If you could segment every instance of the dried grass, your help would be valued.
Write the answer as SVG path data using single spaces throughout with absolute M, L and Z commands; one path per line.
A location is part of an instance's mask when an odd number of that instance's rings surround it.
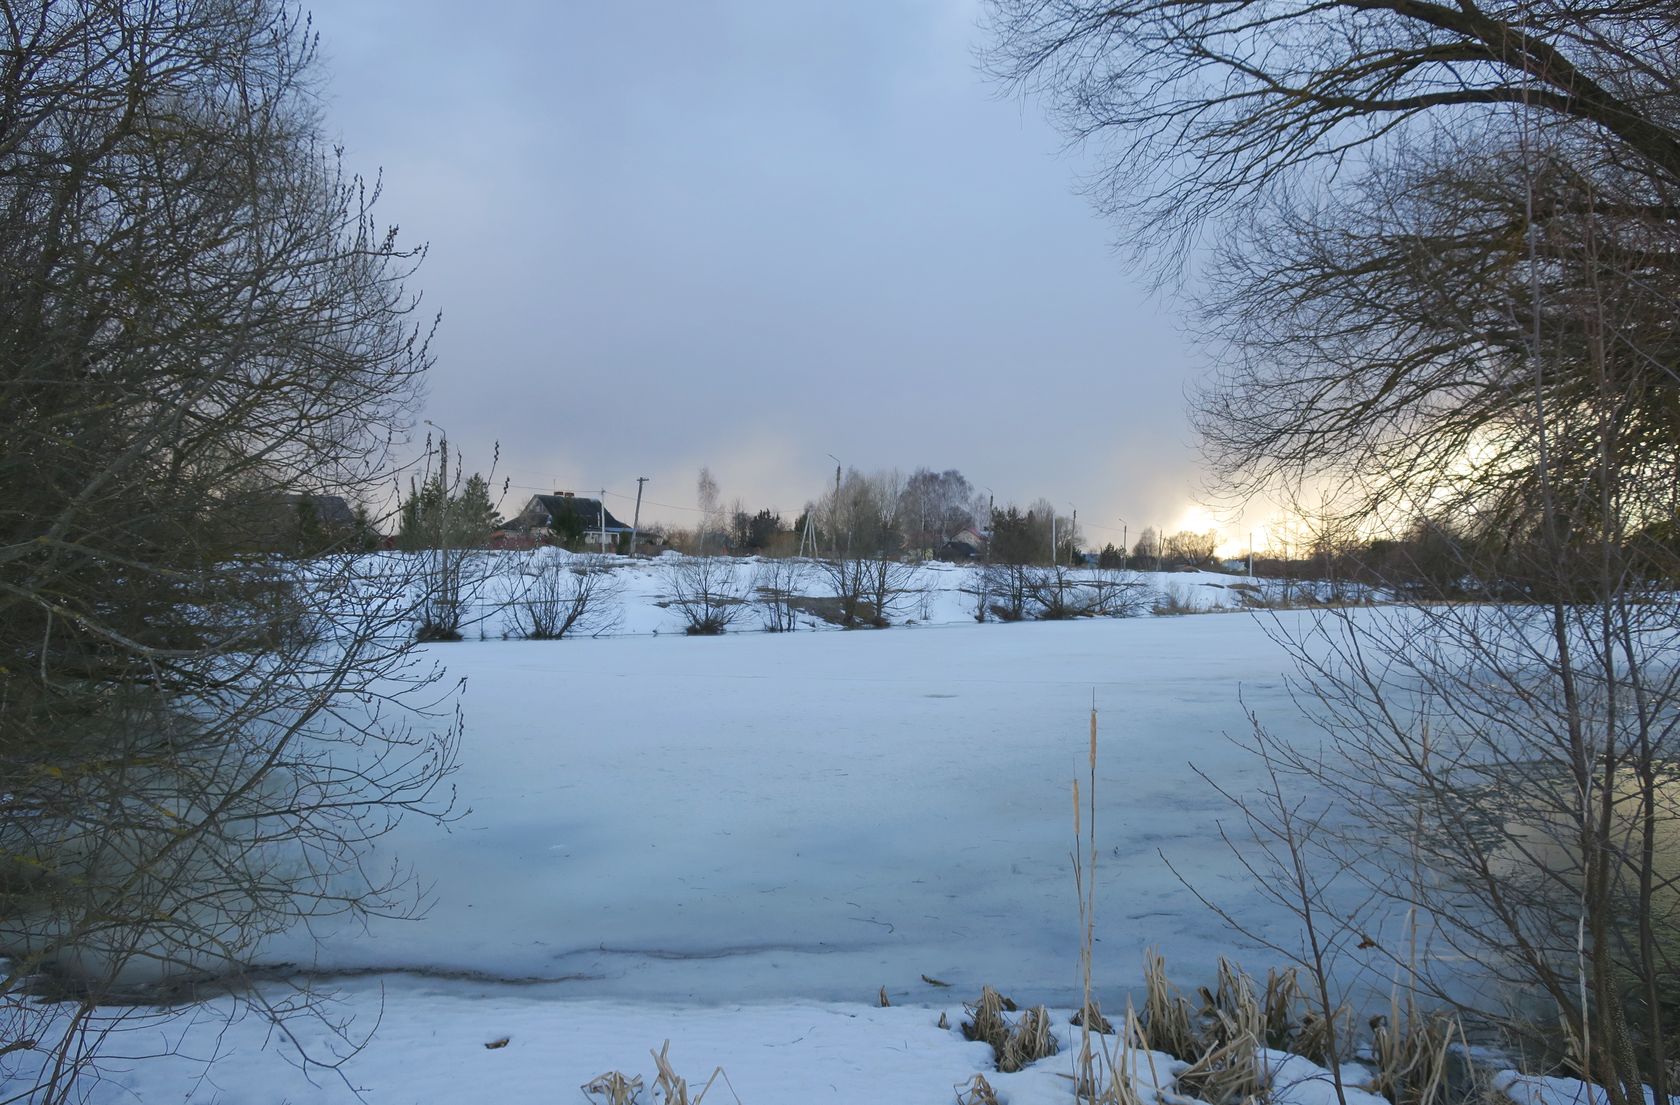
M 1154 949 L 1145 951 L 1145 998 L 1143 1025 L 1155 1047 L 1179 1059 L 1194 1062 L 1204 1051 L 1194 1025 L 1192 1006 L 1167 979 L 1163 957 Z
M 1010 1030 L 1009 1022 L 1001 1015 L 1006 1010 L 1013 1011 L 1016 1007 L 1014 1002 L 1000 994 L 989 986 L 983 986 L 980 997 L 975 1003 L 963 1003 L 968 1019 L 961 1024 L 961 1032 L 967 1040 L 985 1042 L 992 1047 L 995 1055 L 1000 1053 Z
M 687 1082 L 675 1073 L 668 1060 L 668 1051 L 670 1040 L 666 1040 L 658 1052 L 650 1051 L 657 1069 L 655 1089 L 664 1105 L 700 1105 L 715 1083 L 721 1078 L 738 1105 L 740 1101 L 721 1066 L 716 1067 L 704 1085 L 696 1095 L 690 1098 Z
M 1017 1011 L 1016 1003 L 984 985 L 979 1001 L 963 1005 L 969 1019 L 962 1023 L 961 1030 L 966 1039 L 987 1043 L 992 1048 L 997 1069 L 1003 1072 L 1015 1072 L 1040 1059 L 1057 1053 L 1058 1045 L 1049 1030 L 1049 1015 L 1045 1007 L 1039 1006 L 1025 1012 L 1013 1024 L 1002 1014 Z
M 1097 852 L 1095 839 L 1096 771 L 1098 747 L 1098 719 L 1094 701 L 1090 715 L 1088 765 L 1091 830 L 1087 863 L 1079 778 L 1074 778 L 1072 790 L 1075 837 L 1072 864 L 1076 888 L 1081 939 L 1080 948 L 1080 965 L 1083 991 L 1081 1007 L 1072 1022 L 1080 1028 L 1080 1049 L 1075 1063 L 1076 1097 L 1090 1105 L 1098 1102 L 1100 1077 L 1091 1038 L 1093 1030 L 1101 1033 L 1107 1024 L 1097 1007 L 1093 992 L 1093 962 L 1095 879 Z
M 999 1100 L 986 1078 L 977 1072 L 968 1083 L 959 1084 L 955 1087 L 957 1105 L 999 1105 Z
M 1334 1045 L 1339 1041 L 1345 1041 L 1352 1038 L 1351 1027 L 1352 1013 L 1345 1005 L 1335 1010 L 1333 1022 L 1312 1011 L 1304 1013 L 1291 1039 L 1287 1050 L 1304 1057 L 1327 1069 L 1333 1060 L 1339 1060 L 1340 1056 L 1334 1055 Z
M 1266 988 L 1260 1003 L 1263 1017 L 1263 1040 L 1266 1046 L 1278 1050 L 1289 1050 L 1296 1033 L 1297 1016 L 1305 1002 L 1295 967 L 1268 971 Z
M 1375 1071 L 1372 1088 L 1395 1105 L 1434 1105 L 1443 1100 L 1447 1086 L 1451 1048 L 1454 1042 L 1467 1043 L 1458 1019 L 1448 1014 L 1424 1015 L 1408 1001 L 1403 1008 L 1397 995 L 1393 995 L 1389 1016 L 1372 1018 L 1372 1053 Z
M 1050 1019 L 1047 1009 L 1041 1005 L 1023 1012 L 1011 1033 L 1006 1037 L 1002 1051 L 998 1054 L 997 1065 L 1000 1072 L 1016 1072 L 1043 1058 L 1057 1054 L 1059 1049 L 1056 1039 L 1049 1029 Z
M 627 1078 L 619 1071 L 611 1071 L 598 1076 L 580 1088 L 586 1100 L 597 1105 L 636 1105 L 643 1083 L 639 1075 Z
M 1152 607 L 1152 612 L 1159 616 L 1175 616 L 1192 615 L 1209 613 L 1211 608 L 1204 602 L 1196 599 L 1174 587 L 1162 593 Z
M 1256 996 L 1254 980 L 1237 965 L 1222 956 L 1218 961 L 1215 990 L 1211 993 L 1204 987 L 1199 991 L 1204 1002 L 1200 1015 L 1202 1023 L 1202 1046 L 1205 1051 L 1216 1050 L 1233 1041 L 1246 1038 L 1258 1042 L 1265 1037 L 1266 1017 Z
M 1114 1031 L 1112 1023 L 1102 1014 L 1099 1003 L 1093 997 L 1083 1009 L 1075 1012 L 1070 1020 L 1071 1024 L 1101 1035 L 1111 1035 Z
M 1176 1082 L 1179 1093 L 1212 1105 L 1232 1105 L 1262 1098 L 1266 1087 L 1266 1073 L 1258 1057 L 1259 1041 L 1252 1036 L 1244 1034 L 1231 1039 L 1208 1051 L 1177 1076 Z

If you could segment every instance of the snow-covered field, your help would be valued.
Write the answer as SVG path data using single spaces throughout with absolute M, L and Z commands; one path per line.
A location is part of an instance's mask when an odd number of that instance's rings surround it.
M 1286 720 L 1294 714 L 1281 685 L 1282 655 L 1250 615 L 1193 618 L 923 627 L 876 632 L 477 642 L 431 646 L 466 683 L 467 733 L 456 783 L 464 815 L 447 830 L 415 821 L 384 842 L 433 887 L 428 918 L 277 942 L 269 957 L 328 969 L 425 967 L 517 978 L 564 979 L 578 996 L 718 1001 L 788 996 L 864 1000 L 884 984 L 897 997 L 934 997 L 917 980 L 924 973 L 976 990 L 981 981 L 1064 1000 L 1074 994 L 1075 908 L 1070 870 L 1069 784 L 1083 765 L 1093 698 L 1101 724 L 1097 827 L 1101 857 L 1099 977 L 1129 985 L 1148 943 L 1197 973 L 1232 946 L 1230 934 L 1172 876 L 1158 850 L 1202 887 L 1243 910 L 1259 906 L 1213 828 L 1230 811 L 1188 765 L 1238 787 L 1248 763 L 1224 738 L 1245 726 L 1237 685 L 1251 707 Z
M 1263 972 L 1269 961 L 1230 933 L 1168 869 L 1277 938 L 1293 932 L 1295 920 L 1259 895 L 1216 833 L 1233 811 L 1189 765 L 1240 793 L 1253 765 L 1225 739 L 1246 729 L 1245 704 L 1279 728 L 1309 734 L 1283 684 L 1288 660 L 1256 614 L 976 625 L 957 568 L 906 616 L 917 623 L 878 632 L 735 633 L 713 638 L 682 637 L 653 567 L 622 568 L 624 609 L 614 636 L 558 641 L 483 639 L 427 647 L 466 688 L 458 820 L 445 828 L 413 820 L 380 843 L 375 863 L 400 856 L 431 889 L 426 918 L 292 933 L 271 943 L 265 958 L 322 974 L 373 1040 L 337 1074 L 295 1070 L 281 1041 L 252 1019 L 227 1028 L 211 1005 L 196 1018 L 115 1036 L 122 1054 L 155 1052 L 153 1030 L 174 1033 L 180 1057 L 106 1066 L 94 1101 L 349 1101 L 353 1085 L 371 1102 L 578 1100 L 577 1085 L 610 1068 L 652 1077 L 647 1048 L 672 1039 L 672 1061 L 697 1089 L 722 1064 L 740 1101 L 943 1101 L 976 1071 L 990 1071 L 989 1052 L 933 1022 L 988 983 L 1027 1002 L 1073 1007 L 1079 984 L 1069 785 L 1084 769 L 1089 708 L 1100 711 L 1096 985 L 1110 1009 L 1138 982 L 1143 948 L 1158 946 L 1183 982 L 1205 981 L 1222 953 Z M 1072 1100 L 1066 1056 L 1015 1076 L 988 1076 L 1013 1105 Z M 1229 577 L 1173 576 L 1147 584 L 1180 589 L 1197 607 L 1238 607 Z M 896 1008 L 870 1007 L 883 986 Z M 1310 615 L 1279 612 L 1285 629 Z M 707 1100 L 734 1100 L 720 1084 Z
M 975 991 L 981 983 L 1034 991 L 1037 1000 L 1071 1001 L 1076 985 L 1069 785 L 1084 766 L 1089 708 L 1098 708 L 1101 732 L 1097 827 L 1100 846 L 1098 979 L 1113 991 L 1132 984 L 1145 946 L 1156 944 L 1187 977 L 1208 976 L 1218 955 L 1242 948 L 1167 867 L 1247 917 L 1266 907 L 1214 830 L 1231 809 L 1189 765 L 1239 790 L 1250 762 L 1226 738 L 1246 731 L 1244 703 L 1283 728 L 1301 721 L 1282 679 L 1289 662 L 1269 630 L 1307 625 L 1305 613 L 1114 619 L 977 625 L 972 616 L 971 569 L 928 565 L 926 595 L 905 612 L 912 623 L 883 631 L 758 633 L 749 614 L 726 636 L 690 639 L 664 601 L 664 564 L 620 566 L 621 611 L 615 636 L 555 641 L 484 639 L 428 647 L 466 687 L 458 820 L 446 830 L 415 821 L 382 843 L 432 887 L 428 918 L 276 940 L 267 957 L 324 971 L 409 968 L 564 982 L 578 996 L 713 1002 L 788 997 L 863 1001 L 884 985 L 895 999 L 932 1000 L 923 973 Z M 1151 593 L 1204 609 L 1241 605 L 1233 576 L 1139 575 Z

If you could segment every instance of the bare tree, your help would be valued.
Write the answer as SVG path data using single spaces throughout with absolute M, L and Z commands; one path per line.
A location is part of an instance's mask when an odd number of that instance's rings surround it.
M 967 526 L 975 524 L 974 504 L 976 496 L 974 488 L 960 472 L 954 469 L 937 472 L 927 468 L 917 468 L 904 482 L 897 511 L 909 546 L 914 549 L 935 549 Z
M 855 469 L 848 469 L 838 491 L 827 496 L 828 529 L 837 545 L 835 557 L 842 558 L 871 555 L 897 555 L 903 548 L 903 534 L 898 513 L 903 487 L 902 476 L 895 470 L 866 475 Z
M 1150 604 L 1150 592 L 1134 572 L 1122 569 L 1098 568 L 1087 573 L 1085 580 L 1087 610 L 1095 616 L 1116 617 L 1132 617 L 1143 613 Z
M 49 2 L 7 6 L 0 26 L 0 370 L 0 731 L 0 1059 L 37 1100 L 58 1101 L 118 1018 L 103 1001 L 239 969 L 262 936 L 310 917 L 412 909 L 404 885 L 361 866 L 364 846 L 408 810 L 443 813 L 460 729 L 444 694 L 413 698 L 436 674 L 412 654 L 412 578 L 391 559 L 327 556 L 303 563 L 244 555 L 252 519 L 292 492 L 377 501 L 393 477 L 391 447 L 404 439 L 429 351 L 403 283 L 420 258 L 373 222 L 378 187 L 346 174 L 320 137 L 313 105 L 313 36 L 291 6 L 259 0 L 194 5 Z M 29 992 L 49 984 L 82 1000 L 48 1035 Z
M 798 601 L 809 572 L 807 561 L 791 557 L 774 557 L 760 560 L 754 570 L 751 586 L 767 630 L 774 632 L 794 631 L 798 628 Z
M 1164 559 L 1175 565 L 1200 568 L 1210 566 L 1214 561 L 1217 544 L 1217 531 L 1210 530 L 1202 533 L 1183 531 L 1165 538 L 1162 543 Z
M 703 466 L 700 470 L 697 479 L 697 504 L 700 514 L 700 519 L 696 529 L 697 552 L 703 556 L 708 552 L 708 546 L 721 543 L 725 530 L 725 520 L 717 483 L 707 467 Z
M 684 618 L 689 635 L 712 635 L 724 633 L 747 608 L 747 587 L 739 578 L 734 560 L 726 557 L 683 557 L 673 561 L 664 568 L 665 581 L 671 596 L 671 604 Z
M 532 640 L 555 640 L 578 635 L 598 636 L 616 627 L 622 614 L 621 599 L 622 589 L 607 559 L 599 556 L 567 557 L 551 549 L 537 549 L 522 570 L 517 592 L 508 597 L 506 605 L 511 609 L 520 635 Z
M 1061 564 L 1029 568 L 1026 583 L 1026 613 L 1039 620 L 1060 620 L 1086 616 L 1091 613 L 1087 594 L 1086 581 L 1082 573 Z
M 1004 562 L 985 565 L 980 571 L 981 580 L 979 591 L 990 600 L 988 611 L 1000 621 L 1018 621 L 1030 616 L 1034 606 L 1034 595 L 1037 585 L 1037 571 L 1034 565 Z
M 837 621 L 844 628 L 874 627 L 883 628 L 889 625 L 893 616 L 915 601 L 921 593 L 915 566 L 885 557 L 878 556 L 834 559 L 817 562 L 816 570 L 827 579 L 837 605 Z
M 1131 561 L 1139 570 L 1158 570 L 1165 551 L 1165 544 L 1159 531 L 1153 527 L 1146 527 L 1141 532 L 1131 551 Z
M 1617 1105 L 1669 1094 L 1674 1010 L 1671 853 L 1677 613 L 1667 588 L 1680 572 L 1672 530 L 1680 466 L 1674 321 L 1680 310 L 1680 22 L 1648 0 L 1613 0 L 1590 9 L 1541 1 L 1276 4 L 1257 2 L 1006 0 L 996 4 L 1001 70 L 1048 93 L 1074 134 L 1116 143 L 1095 195 L 1144 245 L 1179 244 L 1199 230 L 1218 240 L 1200 316 L 1230 355 L 1197 404 L 1209 464 L 1239 495 L 1269 490 L 1306 501 L 1328 486 L 1349 522 L 1398 528 L 1420 515 L 1449 518 L 1463 535 L 1453 577 L 1524 601 L 1501 606 L 1421 606 L 1393 619 L 1333 615 L 1310 639 L 1292 639 L 1331 746 L 1324 756 L 1271 742 L 1270 759 L 1340 798 L 1356 829 L 1335 838 L 1344 856 L 1379 866 L 1421 856 L 1424 881 L 1389 881 L 1451 952 L 1531 996 L 1568 1037 L 1568 1058 Z M 1454 996 L 1445 979 L 1420 970 L 1417 985 L 1442 1001 Z M 1496 1017 L 1512 1032 L 1534 1032 L 1540 1018 Z
M 501 602 L 487 601 L 496 570 L 485 550 L 494 506 L 488 501 L 488 480 L 477 474 L 463 479 L 460 453 L 451 454 L 448 440 L 440 436 L 434 452 L 429 434 L 425 466 L 399 508 L 399 545 L 405 548 L 418 589 L 414 632 L 418 642 L 460 641 L 466 629 L 482 625 L 501 611 Z

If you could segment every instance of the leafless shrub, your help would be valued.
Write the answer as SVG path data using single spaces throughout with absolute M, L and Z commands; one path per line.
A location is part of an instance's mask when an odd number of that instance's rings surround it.
M 495 575 L 493 564 L 484 547 L 492 505 L 488 500 L 488 480 L 478 475 L 464 478 L 461 457 L 441 435 L 434 445 L 430 436 L 424 469 L 399 507 L 403 528 L 398 542 L 408 559 L 418 592 L 415 635 L 418 642 L 461 641 L 464 630 L 481 625 L 503 609 L 500 602 L 486 601 Z
M 674 560 L 664 568 L 666 585 L 670 591 L 671 603 L 685 619 L 687 633 L 691 635 L 713 635 L 722 633 L 746 611 L 746 587 L 741 583 L 733 560 L 726 557 L 684 557 Z
M 620 620 L 622 588 L 605 557 L 593 556 L 569 559 L 554 549 L 535 549 L 521 572 L 517 594 L 509 600 L 520 636 L 534 640 L 561 639 L 569 635 L 598 635 L 611 630 Z
M 881 628 L 890 624 L 890 619 L 905 605 L 913 601 L 920 594 L 915 566 L 882 556 L 869 558 L 844 558 L 818 562 L 818 569 L 828 580 L 839 608 L 838 623 L 847 629 L 866 625 Z
M 1177 616 L 1208 613 L 1209 608 L 1206 603 L 1198 601 L 1182 589 L 1175 586 L 1171 586 L 1158 595 L 1151 612 L 1159 616 Z
M 1086 608 L 1091 615 L 1105 617 L 1135 617 L 1149 609 L 1149 590 L 1135 572 L 1118 569 L 1096 569 L 1087 571 L 1084 582 Z
M 1395 619 L 1325 617 L 1294 642 L 1305 701 L 1326 738 L 1307 752 L 1273 739 L 1265 751 L 1292 782 L 1332 795 L 1355 825 L 1322 833 L 1303 865 L 1348 875 L 1415 914 L 1440 953 L 1420 960 L 1374 940 L 1358 949 L 1387 960 L 1424 1000 L 1464 1001 L 1441 971 L 1478 973 L 1524 995 L 1528 1009 L 1464 1007 L 1533 1047 L 1541 1025 L 1562 1018 L 1584 1075 L 1615 1105 L 1670 1097 L 1677 996 L 1671 841 L 1678 814 L 1671 778 L 1680 713 L 1675 518 L 1674 320 L 1680 312 L 1680 83 L 1673 20 L 1644 0 L 1611 0 L 1594 6 L 1405 4 L 1206 5 L 1167 0 L 1056 4 L 995 0 L 1001 71 L 1049 94 L 1073 134 L 1114 141 L 1095 190 L 1111 210 L 1135 216 L 1127 237 L 1165 245 L 1169 267 L 1202 229 L 1223 243 L 1199 315 L 1228 350 L 1228 367 L 1199 397 L 1196 415 L 1209 465 L 1238 496 L 1334 486 L 1342 520 L 1398 526 L 1423 506 L 1450 511 L 1470 539 L 1451 554 L 1453 572 L 1508 600 L 1500 605 L 1417 605 Z M 1333 525 L 1322 548 L 1329 565 L 1339 538 Z M 1323 880 L 1301 879 L 1315 901 Z M 1334 928 L 1338 911 L 1312 908 Z
M 993 595 L 990 588 L 992 577 L 985 566 L 976 566 L 964 573 L 963 583 L 959 588 L 960 593 L 968 597 L 969 608 L 976 622 L 984 623 L 992 614 Z
M 0 1034 L 7 1096 L 57 1103 L 81 1091 L 72 1083 L 116 1032 L 149 1019 L 108 1004 L 118 996 L 163 998 L 242 971 L 266 935 L 330 914 L 413 913 L 412 885 L 366 862 L 368 846 L 408 810 L 444 814 L 460 729 L 438 675 L 411 651 L 422 587 L 418 564 L 399 556 L 321 556 L 301 562 L 249 554 L 252 521 L 298 493 L 377 501 L 389 493 L 430 360 L 426 328 L 404 283 L 420 259 L 376 222 L 377 187 L 348 174 L 320 132 L 312 31 L 294 5 L 245 0 L 199 4 L 53 3 L 7 6 L 0 34 L 0 382 L 0 562 Z M 320 1009 L 307 991 L 282 1000 L 228 983 L 227 992 L 277 1021 Z M 356 1042 L 331 1020 L 286 1039 Z M 32 1000 L 47 988 L 79 999 L 55 1009 Z
M 989 612 L 1000 621 L 1018 621 L 1028 617 L 1032 608 L 1032 597 L 1036 584 L 1037 573 L 1034 566 L 1025 564 L 990 564 L 981 569 L 982 581 L 979 589 L 990 601 Z
M 1060 620 L 1088 616 L 1091 612 L 1084 572 L 1058 564 L 1049 566 L 1034 566 L 1027 569 L 1027 610 L 1030 616 L 1040 620 Z
M 763 558 L 755 568 L 750 586 L 766 629 L 771 632 L 793 631 L 798 628 L 798 601 L 808 575 L 808 562 L 794 557 Z

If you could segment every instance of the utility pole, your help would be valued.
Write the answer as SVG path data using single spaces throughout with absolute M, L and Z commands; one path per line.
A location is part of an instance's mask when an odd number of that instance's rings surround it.
M 1254 572 L 1254 535 L 1252 529 L 1249 534 L 1248 567 L 1248 577 L 1252 580 Z
M 605 516 L 604 501 L 606 493 L 604 487 L 600 492 L 600 497 L 598 501 L 599 511 L 599 539 L 602 555 L 606 553 L 607 536 L 605 528 Z
M 835 547 L 832 554 L 838 559 L 838 524 L 840 508 L 840 502 L 842 471 L 842 465 L 839 459 L 832 454 L 824 454 L 836 461 L 836 470 L 833 514 L 836 528 L 834 539 Z M 850 552 L 850 527 L 848 524 L 848 545 L 847 552 Z
M 1129 528 L 1124 519 L 1121 519 L 1123 524 L 1122 529 L 1122 544 L 1121 549 L 1122 563 L 1121 567 L 1123 571 L 1127 566 L 1129 558 L 1129 553 L 1128 538 Z
M 629 552 L 632 557 L 636 556 L 637 540 L 639 525 L 639 509 L 642 498 L 643 486 L 648 481 L 648 477 L 637 477 L 637 495 L 633 519 L 631 539 Z

